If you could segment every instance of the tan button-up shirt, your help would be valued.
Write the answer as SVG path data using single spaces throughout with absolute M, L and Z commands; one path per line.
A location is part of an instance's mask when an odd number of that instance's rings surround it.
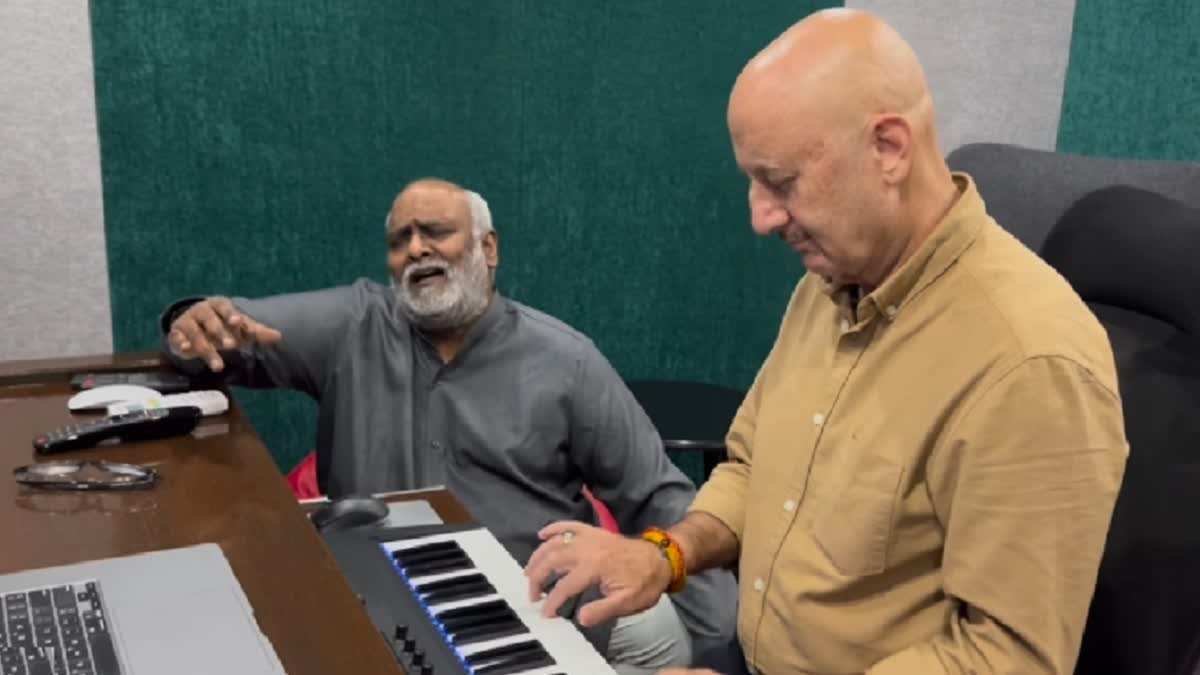
M 955 174 L 961 197 L 920 250 L 875 291 L 859 300 L 810 273 L 800 280 L 778 336 L 727 436 L 730 460 L 717 468 L 691 507 L 722 520 L 740 540 L 739 634 L 751 668 L 766 675 L 867 673 L 871 675 L 936 675 L 941 673 L 1070 674 L 1074 667 L 1111 514 L 1128 453 L 1112 353 L 1105 331 L 1063 278 L 994 223 L 968 175 Z

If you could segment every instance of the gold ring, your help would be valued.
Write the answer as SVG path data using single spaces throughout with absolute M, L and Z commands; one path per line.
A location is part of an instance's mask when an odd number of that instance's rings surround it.
M 562 535 L 563 543 L 568 545 L 572 541 L 575 535 L 573 531 L 565 531 Z

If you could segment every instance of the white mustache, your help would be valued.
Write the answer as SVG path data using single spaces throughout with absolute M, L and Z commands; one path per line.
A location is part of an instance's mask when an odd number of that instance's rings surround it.
M 407 268 L 404 273 L 403 278 L 403 282 L 408 283 L 413 275 L 417 273 L 432 270 L 439 270 L 448 275 L 450 266 L 447 262 L 438 260 L 429 260 L 431 261 L 416 264 Z

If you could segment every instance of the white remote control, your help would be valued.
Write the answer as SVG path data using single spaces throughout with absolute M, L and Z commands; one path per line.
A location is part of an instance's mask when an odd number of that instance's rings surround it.
M 225 394 L 217 390 L 204 390 L 172 394 L 136 401 L 124 401 L 107 406 L 107 415 L 112 416 L 143 410 L 159 408 L 173 408 L 191 406 L 198 407 L 204 416 L 218 415 L 227 411 L 229 406 L 228 399 Z

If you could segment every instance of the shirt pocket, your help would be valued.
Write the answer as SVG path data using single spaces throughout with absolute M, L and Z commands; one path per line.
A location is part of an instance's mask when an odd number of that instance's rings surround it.
M 894 526 L 901 481 L 904 471 L 902 467 L 880 456 L 871 456 L 854 471 L 844 485 L 837 485 L 828 502 L 828 507 L 814 525 L 813 534 L 814 538 L 838 572 L 846 576 L 859 577 L 877 574 L 885 571 Z

